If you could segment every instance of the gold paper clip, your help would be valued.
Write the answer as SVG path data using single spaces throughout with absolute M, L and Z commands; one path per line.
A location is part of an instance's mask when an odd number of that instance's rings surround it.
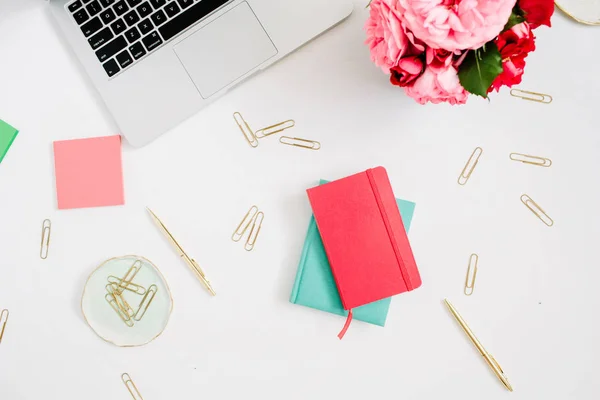
M 121 311 L 122 311 L 130 317 L 134 315 L 134 311 L 122 295 L 116 292 L 118 285 L 113 283 L 108 283 L 106 287 L 108 294 L 112 295 Z
M 232 236 L 232 240 L 236 242 L 240 241 L 244 234 L 247 230 L 250 225 L 253 221 L 258 211 L 258 206 L 253 205 L 238 226 Z
M 511 160 L 520 162 L 533 165 L 544 167 L 549 167 L 552 165 L 552 161 L 547 158 L 529 155 L 518 153 L 511 153 L 509 157 Z
M 243 134 L 245 138 L 252 148 L 256 148 L 259 144 L 257 139 L 254 133 L 251 129 L 248 124 L 239 112 L 234 112 L 233 116 L 236 122 Z
M 471 254 L 469 259 L 469 263 L 465 282 L 464 293 L 465 295 L 469 296 L 473 294 L 475 283 L 478 267 L 478 254 Z
M 473 152 L 462 171 L 458 179 L 458 184 L 465 185 L 469 179 L 478 163 L 479 159 L 483 152 L 482 148 L 477 147 Z
M 552 96 L 545 94 L 528 91 L 517 89 L 511 89 L 510 94 L 511 96 L 523 99 L 525 100 L 537 102 L 545 104 L 550 104 L 553 100 Z
M 122 376 L 122 380 L 125 385 L 132 396 L 134 400 L 143 400 L 143 398 L 140 393 L 133 381 L 131 379 L 128 373 L 123 373 Z
M 105 294 L 105 299 L 128 327 L 132 327 L 134 326 L 133 322 L 130 317 L 126 313 L 122 311 L 117 302 L 115 298 L 116 297 L 111 294 Z
M 302 148 L 314 150 L 320 150 L 321 146 L 320 142 L 315 141 L 306 139 L 291 137 L 285 136 L 280 137 L 280 142 L 283 144 Z
M 3 309 L 0 313 L 0 323 L 2 327 L 1 326 L 0 333 L 0 343 L 1 343 L 5 330 L 7 322 L 8 322 L 9 314 L 9 310 L 7 309 Z
M 40 258 L 45 260 L 48 256 L 51 233 L 51 221 L 48 219 L 44 219 L 42 227 L 41 243 L 40 254 Z
M 260 231 L 264 218 L 264 212 L 259 212 L 254 219 L 251 231 L 244 248 L 248 251 L 252 251 L 254 247 Z
M 129 285 L 140 270 L 142 266 L 141 260 L 136 260 L 122 279 L 117 288 L 115 292 L 120 295 Z
M 554 222 L 538 204 L 530 198 L 527 194 L 523 194 L 520 198 L 523 204 L 527 207 L 545 224 L 549 227 L 553 226 Z
M 146 312 L 153 300 L 159 288 L 153 283 L 148 289 L 147 293 L 143 298 L 136 313 L 135 314 L 134 319 L 137 321 L 141 321 Z
M 122 284 L 125 286 L 124 289 L 137 294 L 140 295 L 144 295 L 146 294 L 146 290 L 143 286 L 130 282 L 125 285 L 121 279 L 117 277 L 113 276 L 109 276 L 108 278 L 108 282 L 110 283 L 119 285 Z
M 279 133 L 283 131 L 291 128 L 295 126 L 295 120 L 288 120 L 265 128 L 259 130 L 254 133 L 256 138 L 259 139 L 275 134 Z

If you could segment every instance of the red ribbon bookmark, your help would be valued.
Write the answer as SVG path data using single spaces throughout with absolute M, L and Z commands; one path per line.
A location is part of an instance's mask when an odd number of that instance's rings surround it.
M 343 338 L 347 331 L 353 318 L 353 315 L 352 310 L 349 310 L 347 318 L 345 324 L 343 328 L 338 335 L 339 340 L 343 339 Z

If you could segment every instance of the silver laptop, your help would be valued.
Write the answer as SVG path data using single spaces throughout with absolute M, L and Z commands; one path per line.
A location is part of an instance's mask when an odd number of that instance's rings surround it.
M 194 114 L 238 83 L 258 71 L 267 67 L 349 16 L 353 8 L 352 0 L 49 0 L 50 9 L 69 42 L 113 116 L 123 135 L 134 146 L 143 146 Z

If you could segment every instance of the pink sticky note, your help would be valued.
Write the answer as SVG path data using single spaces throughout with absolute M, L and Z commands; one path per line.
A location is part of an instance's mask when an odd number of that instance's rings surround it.
M 54 149 L 56 186 L 59 209 L 66 209 L 120 205 L 124 205 L 124 193 L 121 152 L 121 136 L 116 136 L 60 141 L 54 142 Z

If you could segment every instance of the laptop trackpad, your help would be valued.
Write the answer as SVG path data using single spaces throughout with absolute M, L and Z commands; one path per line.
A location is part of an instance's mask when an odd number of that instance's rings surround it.
M 208 98 L 277 54 L 277 50 L 249 5 L 245 2 L 221 16 L 175 46 L 174 50 L 189 75 L 203 98 Z

